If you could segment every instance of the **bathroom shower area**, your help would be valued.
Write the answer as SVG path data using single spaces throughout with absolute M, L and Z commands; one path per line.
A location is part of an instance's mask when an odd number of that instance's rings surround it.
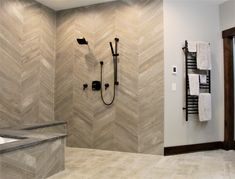
M 61 11 L 57 12 L 56 35 L 55 85 L 55 120 L 64 120 L 68 122 L 68 132 L 67 145 L 71 147 L 76 147 L 100 149 L 153 154 L 163 154 L 163 146 L 164 96 L 163 92 L 164 88 L 164 78 L 163 73 L 164 67 L 163 34 L 163 0 L 128 0 L 126 1 L 118 1 Z M 115 70 L 117 75 L 115 78 Z
M 114 1 L 87 6 L 64 10 L 53 10 L 33 0 L 0 0 L 0 77 L 0 129 L 29 130 L 45 132 L 52 131 L 67 133 L 66 145 L 70 147 L 98 149 L 151 154 L 163 154 L 164 147 L 163 143 L 164 139 L 164 74 L 163 13 L 163 0 L 132 0 Z M 4 137 L 6 132 L 1 130 L 0 137 Z M 14 136 L 6 136 L 6 138 L 14 138 Z M 65 134 L 58 137 L 64 138 Z M 27 135 L 19 133 L 23 136 Z
M 60 179 L 69 178 L 74 179 L 93 178 L 97 179 L 164 178 L 235 178 L 234 91 L 234 55 L 235 47 L 234 0 L 199 1 L 193 0 L 52 0 L 0 0 L 0 179 Z

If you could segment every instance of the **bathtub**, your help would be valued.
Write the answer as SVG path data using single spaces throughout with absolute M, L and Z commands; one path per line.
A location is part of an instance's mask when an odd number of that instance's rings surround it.
M 13 142 L 18 141 L 18 139 L 9 138 L 1 137 L 0 138 L 0 144 L 3 144 Z
M 41 179 L 47 178 L 65 169 L 64 157 L 65 139 L 67 135 L 64 133 L 42 132 L 37 132 L 33 131 L 30 126 L 30 130 L 3 129 L 0 129 L 0 179 L 5 179 L 16 178 L 15 175 L 18 178 L 31 179 L 36 178 Z

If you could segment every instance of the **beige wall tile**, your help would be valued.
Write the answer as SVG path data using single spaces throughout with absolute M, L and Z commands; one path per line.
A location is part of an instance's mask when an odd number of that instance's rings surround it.
M 74 147 L 84 147 L 102 149 L 159 154 L 163 154 L 163 103 L 164 101 L 163 90 L 163 0 L 155 0 L 141 1 L 137 0 L 129 1 L 130 0 L 103 4 L 70 10 L 61 11 L 57 13 L 57 49 L 56 68 L 55 99 L 56 103 L 55 110 L 56 119 L 63 120 L 67 120 L 69 128 L 68 145 Z M 113 83 L 113 65 L 109 42 L 113 40 L 116 36 L 120 38 L 119 49 L 120 54 L 118 68 L 118 77 L 120 84 L 117 88 L 116 100 L 114 104 L 108 107 L 103 104 L 100 98 L 100 92 L 91 92 L 91 82 L 94 80 L 100 80 L 100 68 L 99 61 L 104 61 L 104 83 Z M 80 37 L 84 37 L 89 41 L 89 46 L 79 46 L 75 39 Z M 111 101 L 113 93 L 113 87 L 104 92 L 105 101 Z M 89 83 L 89 90 L 85 91 L 82 88 L 84 83 Z

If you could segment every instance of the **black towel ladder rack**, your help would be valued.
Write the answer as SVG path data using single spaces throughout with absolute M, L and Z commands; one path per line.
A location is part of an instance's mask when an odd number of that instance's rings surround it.
M 185 58 L 185 100 L 185 107 L 183 107 L 183 110 L 185 110 L 186 120 L 187 122 L 189 118 L 189 115 L 198 115 L 198 96 L 196 96 L 190 95 L 189 90 L 189 76 L 188 78 L 189 73 L 192 73 L 206 75 L 207 77 L 207 83 L 205 84 L 201 84 L 200 82 L 200 91 L 203 90 L 203 92 L 211 93 L 211 71 L 209 70 L 201 70 L 197 69 L 197 53 L 195 52 L 189 52 L 188 47 L 188 42 L 186 39 L 185 44 L 186 45 L 182 48 L 184 52 Z

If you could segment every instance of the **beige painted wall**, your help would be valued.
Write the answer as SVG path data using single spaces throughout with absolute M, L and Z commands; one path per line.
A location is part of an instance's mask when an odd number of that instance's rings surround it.
M 162 0 L 126 0 L 58 12 L 57 17 L 57 46 L 55 92 L 55 114 L 56 120 L 64 120 L 68 121 L 68 146 L 81 147 L 145 153 L 158 154 L 163 154 L 163 103 L 164 105 L 163 84 L 163 4 Z M 120 37 L 118 72 L 120 84 L 117 88 L 117 94 L 115 104 L 109 107 L 104 106 L 100 98 L 100 92 L 91 92 L 91 82 L 94 80 L 100 80 L 100 68 L 99 61 L 104 61 L 104 83 L 108 82 L 112 84 L 113 74 L 113 64 L 109 44 L 116 37 Z M 76 42 L 77 37 L 85 37 L 89 42 L 89 47 L 85 46 L 79 46 Z M 105 92 L 105 100 L 110 101 L 113 93 L 112 88 Z M 84 92 L 82 88 L 84 83 L 89 83 L 89 89 Z
M 194 1 L 187 2 L 183 0 L 176 1 L 174 0 L 164 0 L 164 27 L 165 75 L 165 115 L 164 119 L 165 124 L 164 143 L 165 147 L 203 143 L 219 141 L 223 141 L 224 125 L 224 98 L 223 63 L 221 51 L 222 48 L 221 43 L 221 32 L 219 26 L 219 5 L 214 2 L 198 2 Z M 198 120 L 198 116 L 193 116 L 191 115 L 188 122 L 185 121 L 185 113 L 182 109 L 185 105 L 185 83 L 184 56 L 182 49 L 185 40 L 198 41 L 207 41 L 211 43 L 212 57 L 212 79 L 211 83 L 212 95 L 212 120 L 208 122 L 201 122 Z M 177 75 L 172 75 L 172 67 L 177 65 L 178 71 Z M 172 83 L 176 83 L 176 90 L 172 91 Z
M 220 8 L 220 26 L 221 30 L 225 30 L 235 27 L 235 0 L 229 0 L 220 5 L 219 10 Z
M 54 72 L 55 50 L 56 18 L 55 12 L 31 0 L 0 0 L 0 82 L 0 128 L 14 126 L 23 123 L 30 123 L 54 120 Z

